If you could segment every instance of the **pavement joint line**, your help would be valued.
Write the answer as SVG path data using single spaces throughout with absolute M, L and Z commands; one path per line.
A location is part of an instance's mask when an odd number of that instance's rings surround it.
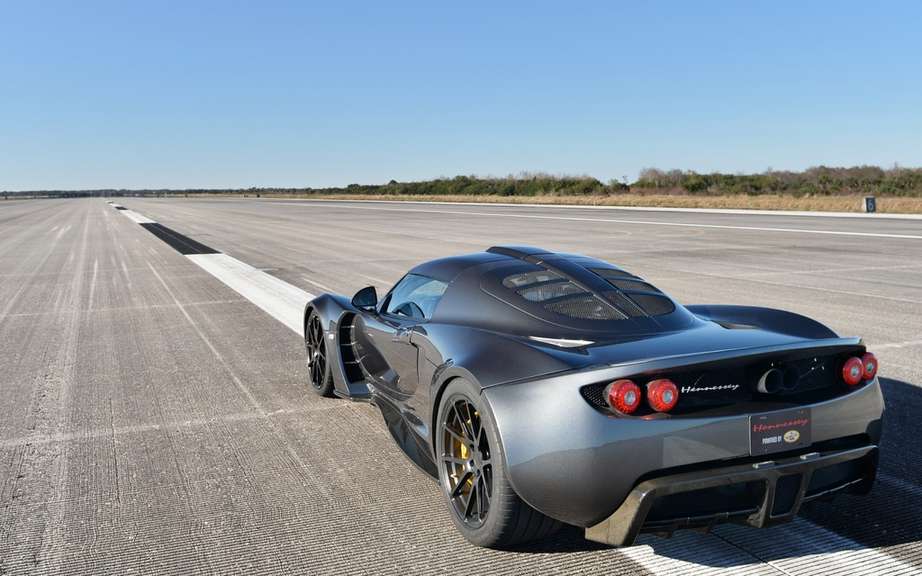
M 222 364 L 236 386 L 245 396 L 253 408 L 264 415 L 265 410 L 250 390 L 240 379 L 227 363 L 224 358 L 201 328 L 191 316 L 184 306 L 175 295 L 172 290 L 149 261 L 148 265 L 158 280 L 173 300 L 180 311 L 218 361 Z
M 69 314 L 77 311 L 85 313 L 101 313 L 120 312 L 177 308 L 176 304 L 169 303 L 165 304 L 154 304 L 114 307 L 73 308 L 64 308 L 40 312 L 31 312 L 8 314 L 6 318 L 52 316 L 54 315 Z M 249 300 L 242 298 L 236 299 L 227 299 L 204 301 L 183 302 L 183 305 L 189 307 L 200 307 L 231 304 L 249 303 Z
M 139 434 L 167 429 L 176 430 L 201 427 L 220 422 L 230 423 L 251 421 L 300 414 L 308 414 L 315 411 L 335 409 L 342 406 L 325 406 L 290 408 L 285 408 L 263 413 L 255 412 L 240 412 L 219 416 L 125 426 L 103 427 L 71 432 L 60 432 L 53 434 L 33 434 L 0 441 L 0 448 L 14 448 L 24 445 L 37 445 L 61 442 L 81 441 L 107 437 Z
M 302 279 L 326 292 L 335 293 L 336 291 L 320 283 L 313 280 L 302 274 L 301 277 Z
M 300 335 L 303 308 L 293 304 L 292 299 L 306 298 L 305 302 L 314 296 L 275 277 L 222 253 L 212 254 L 189 254 L 188 258 Z M 848 574 L 847 566 L 871 561 L 886 571 L 915 573 L 915 569 L 892 557 L 804 519 L 799 518 L 783 532 L 775 532 L 791 542 L 800 542 L 810 550 L 796 557 L 765 561 L 755 552 L 744 546 L 733 544 L 778 573 L 796 574 L 803 573 L 796 564 L 800 556 L 819 556 L 831 564 L 837 574 Z M 679 559 L 653 554 L 651 559 L 641 546 L 622 550 L 624 554 L 653 573 L 676 573 L 693 567 L 702 574 L 738 574 L 740 566 L 710 567 Z M 726 543 L 723 537 L 713 535 L 702 540 L 703 552 L 711 552 L 716 556 L 727 555 L 719 548 Z M 149 262 L 148 265 L 169 292 L 163 280 Z
M 687 270 L 671 267 L 669 271 L 700 276 L 745 282 L 750 282 L 795 289 L 815 290 L 818 291 L 875 299 L 881 299 L 912 304 L 922 304 L 922 300 L 907 299 L 873 294 L 828 288 L 787 283 L 736 275 L 718 274 Z
M 449 205 L 486 207 L 497 206 L 503 207 L 586 210 L 597 210 L 693 213 L 739 215 L 795 216 L 810 217 L 876 219 L 897 219 L 922 220 L 922 214 L 843 212 L 770 210 L 746 209 L 637 206 L 582 205 L 572 204 L 468 202 L 450 201 L 350 199 L 329 199 L 265 198 L 260 200 L 264 202 L 301 204 L 313 202 L 342 203 L 418 204 L 429 205 Z
M 824 274 L 846 272 L 885 271 L 898 270 L 905 270 L 922 268 L 922 264 L 907 264 L 899 265 L 848 267 L 802 270 L 764 270 L 759 272 L 745 273 L 738 276 L 744 278 L 760 276 L 769 276 L 783 274 L 787 275 L 792 274 Z
M 578 217 L 531 214 L 522 214 L 495 212 L 481 212 L 401 208 L 386 208 L 366 206 L 353 206 L 352 209 L 443 214 L 451 214 L 461 216 L 479 216 L 587 222 L 679 227 L 692 228 L 733 230 L 768 232 L 813 234 L 900 239 L 922 240 L 922 235 L 897 234 L 833 230 L 821 230 L 798 228 L 790 228 L 755 226 L 743 226 L 714 224 L 623 219 Z
M 893 349 L 898 349 L 902 348 L 922 345 L 922 339 L 891 343 L 887 343 L 873 346 L 874 350 Z

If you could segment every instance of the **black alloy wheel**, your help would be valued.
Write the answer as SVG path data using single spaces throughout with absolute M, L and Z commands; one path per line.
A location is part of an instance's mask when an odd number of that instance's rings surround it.
M 445 470 L 450 501 L 459 519 L 471 528 L 478 528 L 484 523 L 490 510 L 490 505 L 493 494 L 493 470 L 491 448 L 481 417 L 477 410 L 464 396 L 453 398 L 442 426 L 443 444 L 442 464 Z
M 433 433 L 440 487 L 446 501 L 453 524 L 468 541 L 479 546 L 507 549 L 529 541 L 547 537 L 561 526 L 559 522 L 540 513 L 518 497 L 508 480 L 501 438 L 492 410 L 480 387 L 463 378 L 454 378 L 446 385 L 436 410 L 437 416 Z
M 311 383 L 315 391 L 322 396 L 332 396 L 332 378 L 328 355 L 321 318 L 316 312 L 312 313 L 306 325 L 304 340 L 306 348 L 308 366 Z

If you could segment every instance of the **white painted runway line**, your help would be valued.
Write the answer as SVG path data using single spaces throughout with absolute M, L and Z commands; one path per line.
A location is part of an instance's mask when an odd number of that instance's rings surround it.
M 786 233 L 790 233 L 865 237 L 922 240 L 922 235 L 861 232 L 841 230 L 819 230 L 800 228 L 769 227 L 676 222 L 669 222 L 650 220 L 638 220 L 606 218 L 575 217 L 554 215 L 526 214 L 502 212 L 481 212 L 449 210 L 402 208 L 389 208 L 377 206 L 350 206 L 350 209 L 423 213 L 495 217 L 587 222 L 692 228 L 707 229 L 718 229 Z M 289 202 L 286 204 L 305 206 L 307 203 Z
M 198 254 L 185 256 L 197 265 L 292 330 L 303 337 L 303 315 L 306 304 L 314 295 L 225 254 Z
M 800 576 L 912 575 L 921 573 L 912 566 L 803 519 L 799 518 L 789 524 L 768 529 L 755 529 L 733 525 L 719 526 L 713 534 L 680 531 L 671 539 L 664 540 L 651 536 L 642 536 L 637 545 L 618 551 L 654 574 L 736 575 L 755 576 Z M 303 309 L 313 295 L 224 253 L 186 255 L 191 261 L 298 334 L 303 336 Z
M 123 214 L 137 223 L 142 224 L 151 224 L 156 222 L 136 212 L 127 209 L 125 210 L 120 210 Z
M 525 203 L 503 202 L 476 202 L 412 200 L 408 201 L 401 200 L 359 199 L 308 199 L 264 198 L 259 201 L 282 203 L 307 203 L 311 202 L 405 204 L 476 206 L 481 207 L 550 208 L 556 209 L 658 212 L 699 213 L 707 214 L 789 216 L 836 218 L 884 219 L 922 220 L 922 214 L 842 212 L 800 211 L 776 210 L 737 209 L 674 207 L 597 205 Z
M 213 254 L 189 254 L 184 256 L 299 335 L 303 337 L 303 313 L 307 302 L 314 298 L 314 294 L 309 293 L 278 278 L 223 253 Z M 131 210 L 124 209 L 119 211 L 138 224 L 156 224 L 157 222 Z

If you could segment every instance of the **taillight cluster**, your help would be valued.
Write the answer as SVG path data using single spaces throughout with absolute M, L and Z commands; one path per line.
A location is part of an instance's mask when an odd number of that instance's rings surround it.
M 606 387 L 605 397 L 608 404 L 613 410 L 623 414 L 631 414 L 637 410 L 641 403 L 642 392 L 640 387 L 631 380 L 627 379 L 621 379 L 613 382 Z M 657 412 L 667 412 L 674 408 L 678 400 L 679 392 L 677 386 L 669 379 L 656 379 L 646 383 L 646 400 L 651 409 Z
M 875 355 L 869 352 L 860 357 L 851 357 L 846 360 L 842 368 L 842 377 L 845 384 L 851 387 L 856 386 L 862 382 L 870 380 L 874 378 L 878 370 L 878 363 Z

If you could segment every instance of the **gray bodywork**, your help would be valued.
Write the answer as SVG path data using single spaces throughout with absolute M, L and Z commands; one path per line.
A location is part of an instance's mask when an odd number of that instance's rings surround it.
M 620 378 L 649 378 L 665 374 L 693 374 L 738 366 L 759 366 L 761 362 L 806 362 L 811 357 L 833 358 L 865 353 L 859 338 L 841 338 L 816 321 L 788 312 L 755 307 L 674 305 L 674 310 L 657 316 L 641 314 L 614 322 L 583 321 L 544 315 L 530 302 L 504 296 L 501 279 L 517 271 L 538 268 L 554 270 L 596 295 L 610 287 L 591 270 L 616 266 L 581 256 L 561 255 L 530 247 L 505 247 L 475 254 L 428 262 L 409 272 L 445 281 L 448 286 L 432 317 L 424 321 L 389 317 L 381 309 L 359 310 L 345 297 L 325 294 L 309 302 L 304 319 L 314 310 L 321 315 L 328 339 L 335 393 L 341 397 L 372 401 L 381 409 L 392 435 L 411 460 L 435 478 L 433 428 L 441 391 L 452 378 L 463 377 L 477 385 L 499 429 L 510 482 L 525 502 L 547 515 L 570 524 L 590 528 L 614 514 L 638 484 L 651 478 L 694 469 L 718 468 L 750 461 L 749 415 L 805 406 L 813 413 L 812 449 L 836 449 L 875 445 L 879 439 L 884 406 L 877 378 L 853 390 L 837 390 L 824 396 L 758 398 L 672 415 L 629 417 L 610 413 L 587 400 L 586 387 Z M 533 338 L 585 340 L 586 345 L 560 347 Z

